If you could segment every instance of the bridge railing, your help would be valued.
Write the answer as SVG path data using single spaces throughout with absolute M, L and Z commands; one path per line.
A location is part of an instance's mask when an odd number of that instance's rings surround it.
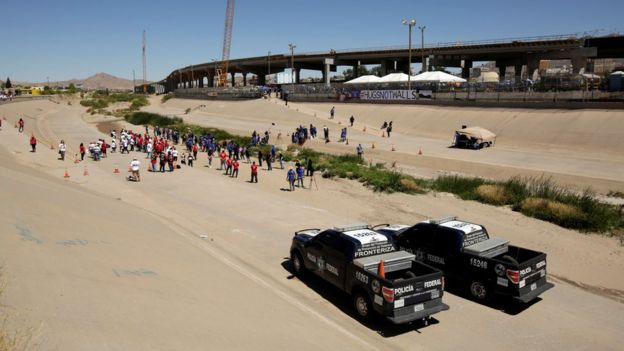
M 428 43 L 424 45 L 424 49 L 446 48 L 450 47 L 467 46 L 490 45 L 512 43 L 525 43 L 545 41 L 570 40 L 579 40 L 587 38 L 587 32 L 583 33 L 575 33 L 554 35 L 525 37 L 517 37 L 497 39 L 481 40 L 464 41 L 446 42 Z M 397 45 L 393 46 L 372 47 L 364 48 L 356 48 L 325 51 L 314 51 L 297 53 L 297 55 L 317 55 L 326 54 L 330 55 L 335 54 L 341 54 L 365 51 L 383 51 L 406 50 L 408 49 L 408 45 Z M 418 50 L 421 46 L 417 45 L 413 45 L 412 50 Z M 289 55 L 289 53 L 284 53 L 284 55 Z

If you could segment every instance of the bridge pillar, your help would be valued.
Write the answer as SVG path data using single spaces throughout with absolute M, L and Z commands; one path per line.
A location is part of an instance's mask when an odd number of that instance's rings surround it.
M 247 73 L 245 72 L 240 73 L 242 74 L 243 86 L 247 86 L 247 77 L 246 79 Z
M 515 83 L 517 84 L 521 82 L 522 82 L 522 65 L 517 65 L 517 63 L 514 67 Z
M 215 75 L 214 71 L 210 71 L 212 72 L 208 72 L 208 87 L 212 87 L 211 88 L 215 87 Z
M 231 78 L 231 82 L 233 88 L 235 85 L 235 78 L 236 72 L 230 72 Z
M 295 68 L 295 83 L 298 84 L 300 83 L 300 76 L 301 68 Z
M 578 73 L 580 73 L 580 70 L 586 68 L 588 62 L 587 57 L 577 56 L 571 58 L 571 62 L 573 67 L 573 72 Z
M 261 72 L 261 73 L 257 75 L 258 79 L 258 85 L 261 86 L 266 85 L 266 78 L 267 76 L 263 73 L 265 72 Z
M 534 75 L 536 70 L 539 70 L 540 59 L 536 58 L 529 58 L 526 65 L 527 69 L 527 78 L 533 80 Z
M 204 76 L 202 75 L 201 77 L 200 75 L 198 87 L 201 88 L 205 87 L 204 86 Z
M 505 65 L 500 65 L 502 66 L 498 66 L 499 72 L 499 81 L 504 81 L 506 76 L 506 70 L 507 66 Z
M 463 60 L 462 73 L 462 78 L 467 79 L 471 78 L 470 77 L 470 71 L 472 67 L 473 63 L 471 60 Z
M 358 78 L 359 76 L 359 65 L 356 64 L 352 66 L 353 76 L 352 80 L 353 79 Z
M 381 75 L 384 76 L 388 74 L 389 72 L 389 66 L 392 65 L 392 61 L 384 60 L 382 60 L 380 66 Z
M 332 58 L 324 58 L 323 80 L 326 86 L 330 86 L 330 75 L 331 67 L 334 63 L 334 59 Z

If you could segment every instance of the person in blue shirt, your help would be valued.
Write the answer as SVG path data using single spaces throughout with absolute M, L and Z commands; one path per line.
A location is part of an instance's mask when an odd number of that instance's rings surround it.
M 304 177 L 304 169 L 302 166 L 298 166 L 296 170 L 297 176 L 297 180 L 298 186 L 302 187 L 300 188 L 305 188 L 304 185 L 303 181 Z
M 288 170 L 287 174 L 287 178 L 286 178 L 289 184 L 289 187 L 290 191 L 294 191 L 295 189 L 295 172 L 292 168 L 292 167 Z

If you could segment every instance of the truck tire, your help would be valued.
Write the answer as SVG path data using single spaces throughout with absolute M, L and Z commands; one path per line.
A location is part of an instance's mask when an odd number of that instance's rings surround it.
M 305 268 L 304 262 L 301 255 L 298 251 L 292 251 L 290 259 L 294 275 L 299 276 L 305 275 L 304 274 L 306 269 Z
M 356 290 L 353 295 L 353 299 L 354 307 L 358 317 L 363 320 L 370 320 L 373 313 L 372 306 L 369 297 L 365 293 L 360 290 Z
M 490 293 L 489 288 L 483 283 L 479 281 L 474 281 L 470 283 L 470 287 L 469 288 L 471 296 L 475 299 L 479 301 L 485 301 L 489 299 L 491 294 Z
M 502 260 L 514 265 L 518 265 L 519 264 L 517 260 L 514 258 L 508 255 L 504 255 L 501 257 L 501 261 Z

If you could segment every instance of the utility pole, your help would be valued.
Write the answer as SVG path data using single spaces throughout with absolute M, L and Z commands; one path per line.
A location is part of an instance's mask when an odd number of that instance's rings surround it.
M 421 33 L 421 73 L 425 72 L 425 62 L 424 43 L 424 31 L 426 28 L 426 26 L 419 26 L 418 28 L 420 29 Z
M 294 50 L 296 47 L 297 46 L 292 43 L 289 43 L 288 45 L 291 52 L 291 83 L 293 86 L 293 92 L 294 90 L 295 75 L 294 66 Z
M 408 45 L 408 90 L 411 90 L 411 44 L 412 40 L 411 39 L 413 26 L 417 23 L 415 19 L 408 20 L 410 21 L 404 19 L 403 21 L 402 19 L 402 24 L 407 25 L 409 34 Z
M 147 82 L 146 61 L 146 32 L 147 31 L 143 30 L 142 41 L 142 55 L 143 75 L 143 90 L 144 94 L 147 94 Z

